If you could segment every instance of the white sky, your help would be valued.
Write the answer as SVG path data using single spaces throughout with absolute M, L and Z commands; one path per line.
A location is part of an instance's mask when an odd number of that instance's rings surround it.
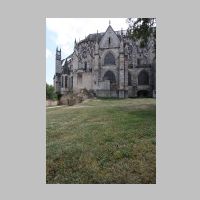
M 123 29 L 127 29 L 128 26 L 126 22 L 126 18 L 47 18 L 46 21 L 46 25 L 48 30 L 55 33 L 56 37 L 54 39 L 56 44 L 61 47 L 62 51 L 65 55 L 66 56 L 72 53 L 73 52 L 74 40 L 78 41 L 83 39 L 89 34 L 98 32 L 105 32 L 109 24 L 109 20 L 111 21 L 111 25 L 115 31 Z

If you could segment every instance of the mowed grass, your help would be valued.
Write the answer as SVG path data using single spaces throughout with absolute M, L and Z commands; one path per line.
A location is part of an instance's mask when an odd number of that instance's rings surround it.
M 47 108 L 46 141 L 46 183 L 81 183 L 85 184 L 100 183 L 131 183 L 135 184 L 140 183 L 146 184 L 151 183 L 156 183 L 156 112 L 155 99 L 124 99 L 120 100 L 104 99 L 97 99 L 85 101 L 84 103 L 71 107 L 64 106 L 55 108 Z

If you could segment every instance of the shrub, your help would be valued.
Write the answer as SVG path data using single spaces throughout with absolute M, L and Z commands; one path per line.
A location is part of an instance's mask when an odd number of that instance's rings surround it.
M 52 85 L 48 85 L 46 82 L 46 99 L 53 100 L 57 100 L 58 99 L 58 95 L 57 95 L 53 86 Z

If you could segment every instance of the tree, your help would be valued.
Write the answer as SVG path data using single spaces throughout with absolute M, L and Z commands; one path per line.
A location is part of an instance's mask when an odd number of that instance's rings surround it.
M 127 30 L 128 37 L 134 40 L 135 41 L 139 41 L 140 43 L 140 47 L 143 48 L 147 48 L 148 50 L 148 42 L 151 40 L 149 39 L 153 40 L 153 49 L 154 57 L 152 65 L 152 71 L 151 75 L 152 83 L 152 87 L 155 92 L 156 88 L 156 61 L 155 63 L 156 57 L 156 19 L 154 18 L 129 18 L 128 17 L 127 22 L 129 25 L 128 32 Z
M 57 93 L 56 95 L 55 90 L 53 86 L 52 85 L 48 85 L 46 82 L 46 99 L 55 100 L 57 100 Z
M 154 50 L 156 50 L 156 28 L 155 30 L 156 24 L 156 19 L 154 18 L 129 18 L 128 17 L 127 22 L 129 25 L 128 32 L 127 32 L 129 37 L 134 40 L 139 40 L 140 42 L 140 47 L 146 47 L 148 44 L 149 38 L 152 38 L 154 41 Z

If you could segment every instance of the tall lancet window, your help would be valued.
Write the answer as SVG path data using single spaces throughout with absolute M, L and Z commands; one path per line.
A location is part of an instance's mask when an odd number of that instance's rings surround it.
M 65 76 L 65 88 L 67 88 L 67 84 L 68 78 L 69 77 Z
M 111 40 L 109 36 L 109 40 L 108 41 L 110 46 Z

